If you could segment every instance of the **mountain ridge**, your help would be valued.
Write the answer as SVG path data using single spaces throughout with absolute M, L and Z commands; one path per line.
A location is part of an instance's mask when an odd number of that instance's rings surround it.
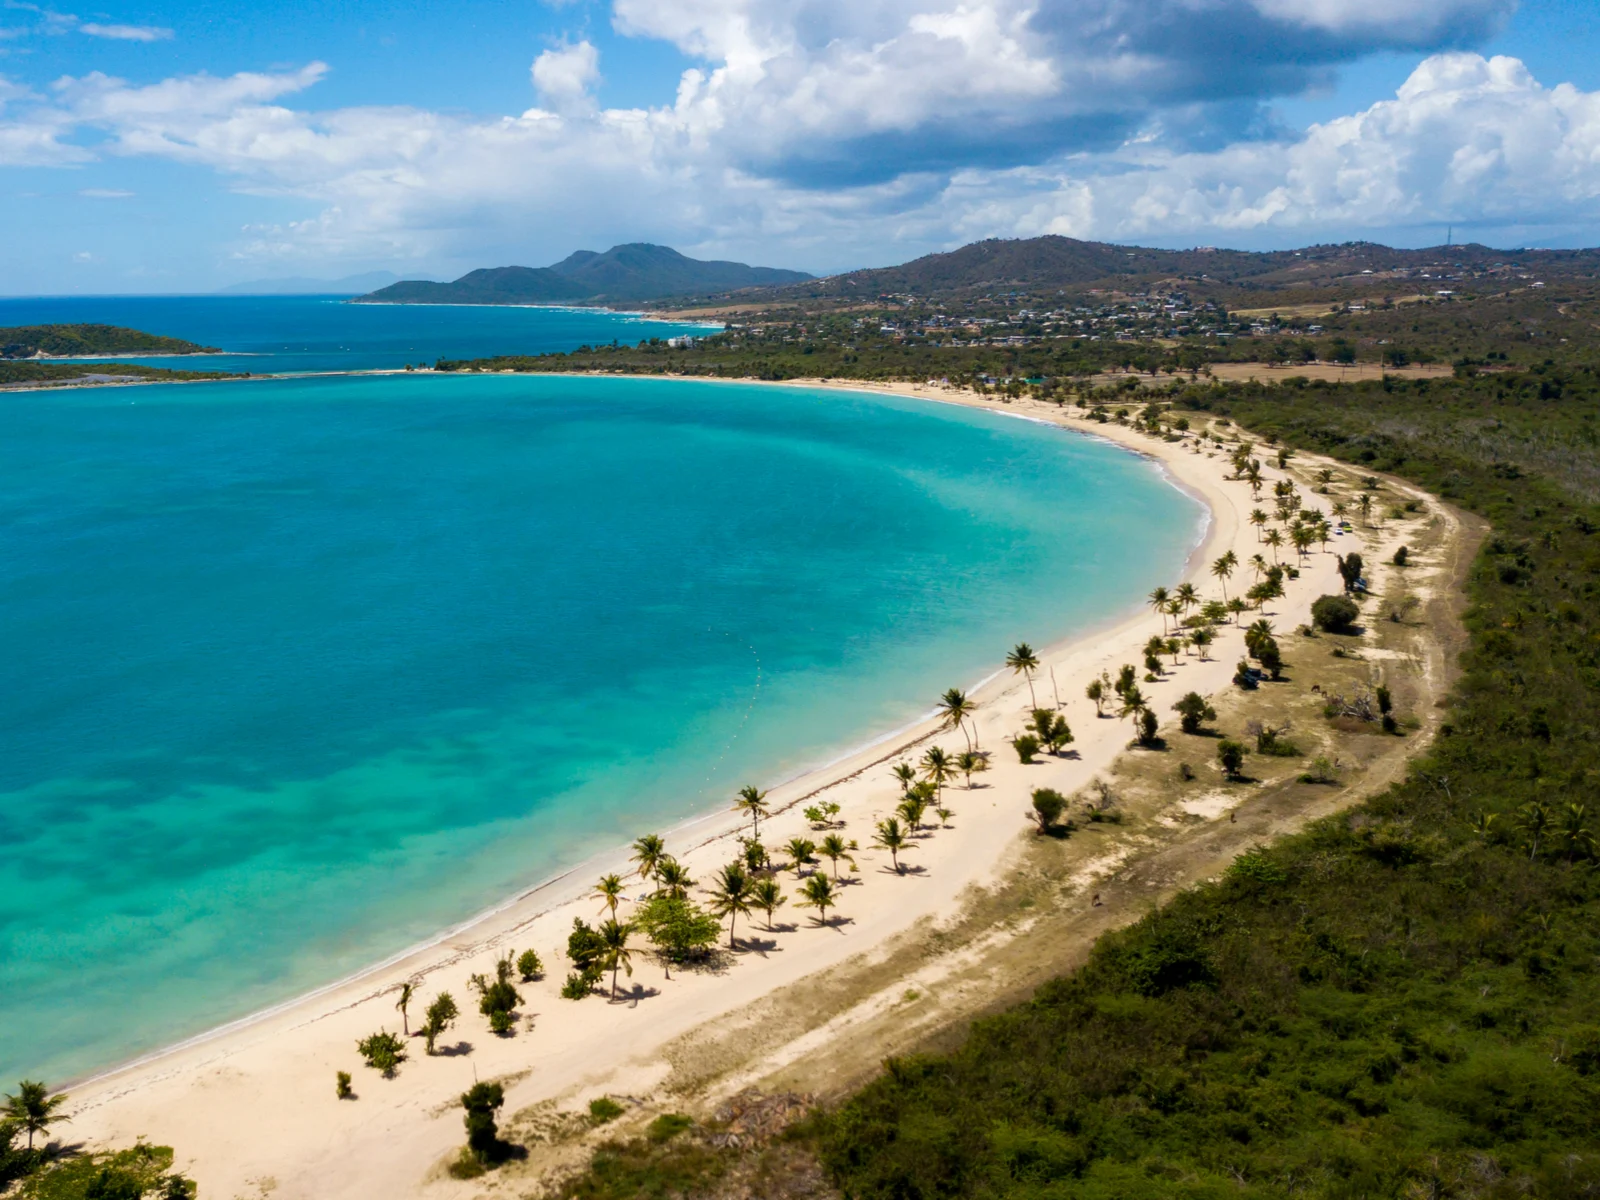
M 582 249 L 547 267 L 510 266 L 478 269 L 447 283 L 402 281 L 358 297 L 356 303 L 556 304 L 563 303 L 641 303 L 680 295 L 797 283 L 812 279 L 807 273 L 718 260 L 694 260 L 670 248 L 646 243 L 625 243 L 601 253 Z

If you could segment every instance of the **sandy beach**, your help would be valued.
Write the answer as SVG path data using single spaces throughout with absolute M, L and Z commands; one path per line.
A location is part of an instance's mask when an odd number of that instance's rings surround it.
M 1142 662 L 1144 642 L 1164 626 L 1148 607 L 1110 626 L 1040 650 L 1041 668 L 1033 683 L 1039 702 L 1050 706 L 1058 688 L 1076 755 L 1022 765 L 1009 745 L 1032 707 L 1027 681 L 1003 669 L 976 693 L 978 744 L 992 752 L 991 769 L 969 790 L 959 780 L 945 789 L 950 825 L 918 838 L 902 875 L 890 870 L 888 853 L 870 848 L 874 823 L 891 814 L 901 797 L 890 768 L 903 758 L 915 762 L 929 745 L 965 748 L 963 735 L 933 722 L 773 790 L 761 840 L 770 848 L 795 836 L 818 839 L 801 812 L 815 797 L 839 804 L 842 836 L 860 841 L 834 924 L 819 927 L 806 909 L 796 909 L 793 872 L 781 875 L 790 905 L 779 910 L 773 931 L 760 914 L 738 922 L 739 947 L 718 970 L 666 972 L 639 952 L 615 1002 L 604 993 L 576 1002 L 558 996 L 567 968 L 564 943 L 575 916 L 593 922 L 601 914 L 589 892 L 597 876 L 611 869 L 628 876 L 624 920 L 644 890 L 621 849 L 512 900 L 490 916 L 357 978 L 70 1089 L 72 1123 L 63 1130 L 74 1142 L 127 1144 L 138 1137 L 174 1147 L 179 1167 L 199 1182 L 203 1196 L 341 1199 L 473 1195 L 484 1181 L 451 1180 L 441 1168 L 464 1141 L 457 1096 L 476 1080 L 499 1079 L 507 1085 L 506 1113 L 556 1099 L 565 1107 L 580 1106 L 599 1094 L 646 1096 L 669 1075 L 666 1046 L 691 1031 L 853 959 L 869 955 L 915 925 L 952 918 L 974 890 L 992 882 L 1030 839 L 1025 813 L 1032 788 L 1053 787 L 1069 795 L 1086 785 L 1126 747 L 1132 733 L 1127 719 L 1097 718 L 1084 684 L 1104 671 Z M 1254 501 L 1247 483 L 1226 479 L 1231 465 L 1223 452 L 1198 450 L 1195 438 L 1172 443 L 1116 425 L 1073 419 L 1055 406 L 1011 405 L 936 386 L 796 383 L 971 404 L 1068 427 L 1119 444 L 1161 463 L 1173 483 L 1200 499 L 1212 515 L 1186 576 L 1205 598 L 1221 596 L 1208 564 L 1230 548 L 1239 557 L 1227 594 L 1240 594 L 1250 583 L 1249 558 L 1264 550 L 1246 518 L 1253 507 L 1269 507 L 1271 485 L 1284 476 L 1261 454 L 1268 501 Z M 427 1004 L 440 991 L 450 991 L 464 1010 L 428 1057 L 419 1038 L 396 1077 L 386 1080 L 360 1064 L 355 1042 L 380 1028 L 399 1032 L 401 1015 L 394 1008 L 401 982 L 415 982 L 414 1028 Z M 514 1035 L 490 1034 L 466 981 L 509 949 L 536 949 L 546 965 L 542 980 L 519 985 L 525 1003 Z M 1206 660 L 1187 654 L 1159 682 L 1140 683 L 1164 723 L 1182 693 L 1222 692 L 1243 652 L 1242 629 L 1224 625 Z M 664 832 L 669 850 L 706 882 L 737 851 L 736 835 L 749 827 L 730 810 Z M 1269 614 L 1281 635 L 1305 619 L 1312 599 L 1340 588 L 1333 549 L 1314 549 Z M 357 1100 L 336 1100 L 333 1077 L 338 1069 L 353 1073 Z M 1322 497 L 1304 496 L 1304 504 L 1326 506 Z

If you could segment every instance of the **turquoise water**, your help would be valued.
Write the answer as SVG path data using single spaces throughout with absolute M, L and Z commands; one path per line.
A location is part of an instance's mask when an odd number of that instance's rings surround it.
M 0 327 L 49 323 L 106 323 L 181 338 L 232 353 L 193 359 L 117 356 L 115 360 L 169 368 L 261 373 L 396 369 L 437 360 L 566 351 L 583 344 L 630 343 L 648 337 L 706 333 L 707 326 L 644 320 L 634 315 L 596 310 L 515 307 L 354 305 L 339 297 L 296 296 L 128 297 L 0 298 Z
M 833 392 L 657 380 L 393 376 L 11 394 L 0 399 L 0 1080 L 74 1077 L 297 994 L 414 942 L 595 851 L 724 802 L 742 782 L 770 785 L 918 715 L 945 686 L 974 683 L 1018 638 L 1044 643 L 1126 610 L 1153 584 L 1172 581 L 1196 537 L 1201 510 L 1137 456 L 1053 428 L 955 407 Z

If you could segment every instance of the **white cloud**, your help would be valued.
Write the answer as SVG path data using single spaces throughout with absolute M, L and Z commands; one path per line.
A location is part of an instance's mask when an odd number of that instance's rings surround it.
M 1600 214 L 1600 93 L 1540 85 L 1517 60 L 1451 53 L 1426 58 L 1394 98 L 1284 140 L 1217 137 L 1207 151 L 1170 131 L 1205 119 L 1221 88 L 1272 88 L 1250 72 L 1298 71 L 1357 46 L 1399 44 L 1494 20 L 1503 0 L 1150 0 L 1132 8 L 1117 0 L 615 0 L 614 21 L 625 33 L 667 39 L 707 62 L 684 73 L 674 96 L 649 109 L 601 109 L 594 98 L 602 62 L 588 40 L 544 51 L 530 67 L 540 106 L 513 117 L 469 118 L 405 107 L 354 107 L 318 112 L 294 105 L 328 68 L 175 78 L 142 87 L 98 73 L 56 81 L 46 96 L 18 93 L 0 115 L 0 163 L 67 164 L 111 156 L 158 156 L 217 170 L 237 189 L 303 201 L 306 219 L 246 229 L 232 251 L 247 258 L 542 262 L 580 245 L 638 238 L 798 265 L 883 261 L 979 237 L 1056 233 L 1118 239 L 1188 236 L 1207 241 L 1327 231 L 1342 237 L 1419 222 L 1592 221 Z M 1245 69 L 1221 54 L 1206 22 L 1261 49 L 1275 38 L 1287 45 L 1276 62 Z
M 80 32 L 90 36 L 107 39 L 141 42 L 152 42 L 171 39 L 174 35 L 174 31 L 168 28 L 122 24 L 108 24 L 86 23 L 78 26 Z
M 590 90 L 600 79 L 598 50 L 585 39 L 573 45 L 545 51 L 538 56 L 531 67 L 531 79 L 544 102 L 559 110 L 568 110 L 593 106 Z

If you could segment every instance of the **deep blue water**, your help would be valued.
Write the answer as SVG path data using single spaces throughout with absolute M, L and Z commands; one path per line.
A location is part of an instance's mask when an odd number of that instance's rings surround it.
M 184 339 L 233 353 L 195 358 L 116 356 L 117 361 L 180 369 L 275 373 L 404 368 L 407 364 L 430 365 L 441 357 L 455 359 L 570 350 L 580 345 L 708 332 L 707 326 L 645 320 L 635 315 L 594 310 L 487 306 L 381 306 L 348 304 L 346 297 L 268 296 L 72 297 L 0 300 L 0 327 L 49 323 L 106 323 Z
M 1173 580 L 1197 534 L 1200 509 L 1140 458 L 1081 436 L 993 414 L 882 397 L 684 381 L 399 375 L 5 394 L 0 406 L 0 1079 L 76 1076 L 299 993 L 411 943 L 592 852 L 724 802 L 745 781 L 767 786 L 924 712 L 944 686 L 972 684 L 1019 638 L 1043 643 L 1127 610 L 1152 585 Z

